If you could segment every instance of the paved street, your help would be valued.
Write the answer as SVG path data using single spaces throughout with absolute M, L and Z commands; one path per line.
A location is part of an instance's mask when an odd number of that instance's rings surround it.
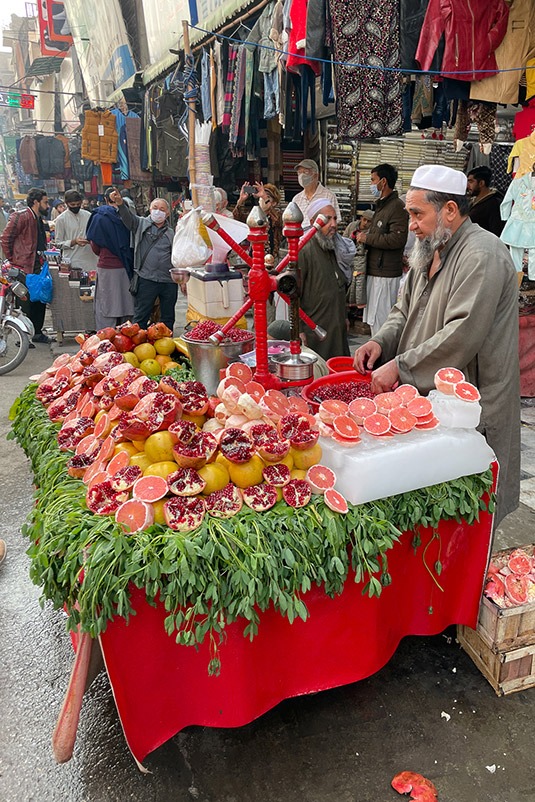
M 1 802 L 190 802 L 394 802 L 403 798 L 389 787 L 393 775 L 402 770 L 417 770 L 434 781 L 444 802 L 535 802 L 533 774 L 533 744 L 535 740 L 535 689 L 500 699 L 455 642 L 452 631 L 433 638 L 406 638 L 387 667 L 367 680 L 327 692 L 287 701 L 246 727 L 229 731 L 191 726 L 147 758 L 145 764 L 152 774 L 141 775 L 125 744 L 107 679 L 102 674 L 85 697 L 73 760 L 64 766 L 55 765 L 49 743 L 69 677 L 72 655 L 62 614 L 38 605 L 39 591 L 28 578 L 29 563 L 20 529 L 32 504 L 31 478 L 26 459 L 16 443 L 6 441 L 8 408 L 31 374 L 40 371 L 52 361 L 49 347 L 39 345 L 16 372 L 0 378 L 1 490 L 0 536 L 8 542 L 8 557 L 0 569 L 0 796 Z M 535 496 L 535 408 L 523 407 L 523 499 L 526 503 L 499 530 L 497 540 L 499 547 L 533 541 Z M 167 692 L 192 692 L 174 688 Z

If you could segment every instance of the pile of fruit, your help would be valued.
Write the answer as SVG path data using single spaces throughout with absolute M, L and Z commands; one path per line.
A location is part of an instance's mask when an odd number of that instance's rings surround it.
M 211 336 L 217 332 L 221 331 L 221 326 L 211 320 L 207 319 L 198 323 L 194 328 L 187 332 L 187 339 L 202 342 L 208 341 Z M 223 341 L 241 342 L 251 340 L 254 335 L 247 330 L 237 327 L 233 327 L 227 332 Z
M 61 451 L 74 451 L 67 464 L 68 473 L 87 484 L 86 505 L 94 514 L 111 515 L 128 531 L 139 531 L 157 522 L 179 531 L 195 530 L 207 514 L 224 519 L 239 513 L 243 503 L 257 512 L 267 511 L 282 499 L 293 508 L 307 505 L 313 494 L 324 493 L 325 502 L 333 511 L 348 512 L 347 503 L 334 488 L 336 478 L 331 470 L 320 466 L 319 430 L 303 398 L 288 399 L 278 391 L 266 391 L 254 381 L 247 365 L 231 365 L 215 396 L 210 399 L 200 381 L 180 381 L 168 375 L 152 379 L 125 359 L 127 353 L 116 350 L 115 341 L 123 336 L 122 327 L 111 337 L 108 329 L 82 341 L 80 352 L 74 356 L 62 355 L 38 379 L 37 397 L 46 408 L 50 420 L 61 425 L 56 438 Z M 146 342 L 157 333 L 148 329 Z
M 78 367 L 78 359 L 84 368 L 92 364 L 92 358 L 108 351 L 115 351 L 124 355 L 124 360 L 147 375 L 156 376 L 167 373 L 170 369 L 178 367 L 178 363 L 172 360 L 172 355 L 176 349 L 171 330 L 161 322 L 150 326 L 147 330 L 141 329 L 138 324 L 127 322 L 115 328 L 109 327 L 102 330 L 88 338 L 83 334 L 77 335 L 76 340 L 82 347 L 74 362 L 74 366 Z
M 535 601 L 535 556 L 528 554 L 524 549 L 518 548 L 508 554 L 499 554 L 494 556 L 489 565 L 484 592 L 486 596 L 501 608 L 507 608 L 519 606 Z

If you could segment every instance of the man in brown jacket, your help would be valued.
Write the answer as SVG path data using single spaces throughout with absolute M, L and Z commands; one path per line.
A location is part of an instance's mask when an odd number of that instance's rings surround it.
M 33 188 L 28 191 L 27 202 L 28 208 L 11 215 L 0 240 L 5 256 L 13 265 L 21 269 L 28 274 L 41 272 L 41 254 L 47 249 L 45 221 L 49 206 L 46 190 Z M 22 309 L 32 322 L 35 330 L 34 342 L 47 344 L 51 341 L 42 331 L 46 309 L 46 305 L 40 302 L 27 300 L 21 302 Z
M 403 252 L 408 236 L 408 217 L 403 204 L 394 188 L 398 177 L 396 168 L 384 162 L 371 170 L 371 190 L 376 200 L 375 214 L 369 230 L 356 234 L 356 241 L 367 245 L 367 305 L 364 312 L 363 320 L 370 326 L 372 336 L 379 330 L 397 299 L 402 274 Z

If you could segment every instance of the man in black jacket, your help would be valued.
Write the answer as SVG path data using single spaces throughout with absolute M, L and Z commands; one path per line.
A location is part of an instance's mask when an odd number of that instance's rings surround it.
M 408 215 L 395 189 L 398 173 L 394 166 L 384 163 L 371 170 L 371 190 L 376 199 L 375 213 L 369 229 L 356 235 L 356 241 L 367 245 L 367 305 L 364 311 L 363 320 L 370 326 L 372 336 L 381 328 L 397 298 L 403 267 L 403 252 L 408 236 Z
M 469 172 L 467 182 L 467 193 L 472 199 L 469 214 L 470 220 L 499 237 L 505 224 L 500 215 L 500 207 L 503 197 L 496 189 L 490 187 L 492 179 L 492 170 L 486 166 L 479 166 Z

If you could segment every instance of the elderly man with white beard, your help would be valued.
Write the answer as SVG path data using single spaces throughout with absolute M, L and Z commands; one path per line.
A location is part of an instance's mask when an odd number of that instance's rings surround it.
M 355 254 L 355 245 L 349 238 L 345 238 L 337 233 L 337 213 L 329 198 L 317 198 L 308 206 L 308 214 L 312 223 L 320 213 L 327 218 L 327 222 L 301 250 L 298 259 L 298 264 L 301 274 L 301 289 L 300 304 L 302 308 L 316 323 L 327 331 L 327 337 L 322 341 L 308 328 L 304 329 L 306 344 L 325 360 L 335 356 L 349 356 L 350 352 L 347 338 L 346 315 L 346 294 L 348 285 L 351 279 L 353 258 Z
M 481 394 L 482 416 L 479 428 L 498 458 L 500 469 L 495 525 L 518 506 L 520 473 L 520 403 L 518 341 L 518 285 L 515 270 L 507 249 L 495 236 L 472 223 L 468 216 L 469 201 L 466 195 L 467 180 L 464 174 L 445 166 L 425 165 L 415 171 L 405 204 L 416 241 L 409 258 L 410 268 L 400 299 L 377 334 L 355 352 L 354 365 L 360 373 L 372 370 L 372 391 L 377 392 L 389 391 L 400 383 L 411 383 L 424 395 L 434 388 L 434 375 L 439 368 L 452 366 L 462 370 L 468 380 L 477 386 Z

